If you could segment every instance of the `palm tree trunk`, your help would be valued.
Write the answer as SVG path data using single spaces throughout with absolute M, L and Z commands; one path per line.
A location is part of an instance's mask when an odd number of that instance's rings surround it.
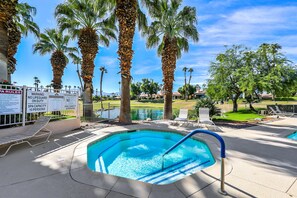
M 171 40 L 167 37 L 165 35 L 163 39 L 164 45 L 164 47 L 162 51 L 162 68 L 163 74 L 164 90 L 165 94 L 164 99 L 164 110 L 163 119 L 172 119 L 172 93 L 174 77 L 174 72 L 176 67 L 177 49 L 177 44 L 176 39 Z
M 16 69 L 17 60 L 14 57 L 17 52 L 18 46 L 20 44 L 21 40 L 21 33 L 18 29 L 16 24 L 12 21 L 14 20 L 10 20 L 9 25 L 8 36 L 8 62 L 7 66 L 8 74 L 8 81 L 11 82 L 11 74 L 13 74 Z
M 187 100 L 187 96 L 188 98 L 187 93 L 187 89 L 186 76 L 186 71 L 184 72 L 185 82 L 185 98 L 184 98 L 186 102 Z
M 101 110 L 105 109 L 103 107 L 102 94 L 102 85 L 103 79 L 104 71 L 105 70 L 101 71 L 101 75 L 100 84 L 100 95 L 101 109 Z
M 92 100 L 93 88 L 92 81 L 94 70 L 95 65 L 94 64 L 94 60 L 98 51 L 98 35 L 97 35 L 95 30 L 89 28 L 85 28 L 80 31 L 80 34 L 78 43 L 80 50 L 81 48 L 82 59 L 82 63 L 81 68 L 82 76 L 84 83 L 84 87 L 83 114 L 86 119 L 91 119 L 93 116 L 93 105 Z
M 78 68 L 77 69 L 78 70 L 76 70 L 80 83 L 82 90 L 84 86 L 83 85 L 80 73 Z M 78 67 L 78 65 L 76 66 Z
M 7 80 L 7 63 L 8 43 L 8 39 L 7 30 L 4 23 L 0 22 L 0 82 Z
M 58 90 L 62 88 L 62 77 L 64 73 L 64 70 L 67 64 L 67 61 L 65 56 L 63 52 L 59 51 L 57 51 L 53 53 L 51 57 L 51 63 L 53 71 L 53 76 L 52 85 L 54 89 Z M 37 81 L 37 88 L 38 90 L 38 85 L 39 83 Z
M 122 77 L 122 92 L 121 99 L 120 114 L 119 121 L 125 124 L 128 124 L 132 122 L 131 120 L 131 116 L 130 114 L 131 110 L 130 105 L 130 79 L 128 79 L 124 77 Z M 129 90 L 128 94 L 127 95 L 127 90 Z
M 191 81 L 192 76 L 190 72 L 190 74 L 188 84 L 189 86 Z
M 163 111 L 164 111 L 163 119 L 172 119 L 172 96 L 173 98 L 172 94 L 173 96 L 172 92 L 167 92 L 166 94 L 165 92 L 164 99 L 164 107 Z
M 122 82 L 121 89 L 121 101 L 119 121 L 123 123 L 127 124 L 131 123 L 130 106 L 130 89 L 131 75 L 130 71 L 132 63 L 133 53 L 132 47 L 133 45 L 133 41 L 135 29 L 137 14 L 137 0 L 116 0 L 117 5 L 116 9 L 116 13 L 119 23 L 119 46 L 118 53 L 120 62 L 121 72 L 121 78 Z

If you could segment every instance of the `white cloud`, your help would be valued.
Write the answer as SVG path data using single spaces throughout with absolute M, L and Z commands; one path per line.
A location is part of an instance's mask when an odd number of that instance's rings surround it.
M 101 56 L 97 57 L 99 58 L 99 64 L 101 65 L 108 66 L 114 68 L 118 66 L 119 66 L 118 61 L 116 58 L 117 57 L 105 56 Z
M 200 36 L 201 39 L 198 45 L 209 46 L 209 45 L 218 46 L 243 43 L 244 44 L 254 43 L 258 41 L 262 41 L 278 39 L 274 33 L 277 31 L 297 30 L 297 18 L 296 14 L 297 7 L 292 6 L 290 7 L 262 7 L 247 8 L 235 11 L 233 13 L 221 16 L 221 18 L 211 25 L 208 24 L 206 27 L 201 27 Z
M 138 66 L 135 68 L 137 68 L 133 73 L 137 75 L 142 75 L 149 74 L 157 70 L 161 70 L 161 66 Z

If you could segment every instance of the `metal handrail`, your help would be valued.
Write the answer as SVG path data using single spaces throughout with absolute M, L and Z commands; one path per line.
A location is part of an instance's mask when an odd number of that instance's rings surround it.
M 198 133 L 202 133 L 210 135 L 218 139 L 221 145 L 221 154 L 220 152 L 221 160 L 221 186 L 220 193 L 225 194 L 226 194 L 225 187 L 224 189 L 225 175 L 225 168 L 224 159 L 226 158 L 225 143 L 222 137 L 216 133 L 208 130 L 197 129 L 195 130 L 194 130 L 183 138 L 178 142 L 166 151 L 162 156 L 162 170 L 164 167 L 164 156 L 166 155 L 182 143 L 189 138 L 194 135 Z

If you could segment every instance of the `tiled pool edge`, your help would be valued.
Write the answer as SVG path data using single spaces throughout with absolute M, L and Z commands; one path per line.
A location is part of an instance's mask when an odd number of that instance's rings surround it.
M 70 168 L 70 172 L 71 176 L 74 181 L 88 185 L 95 186 L 102 189 L 114 191 L 133 196 L 138 196 L 136 191 L 132 190 L 129 192 L 120 192 L 123 190 L 125 191 L 125 188 L 121 187 L 129 184 L 133 184 L 133 188 L 137 189 L 137 191 L 142 191 L 146 194 L 149 188 L 150 194 L 152 189 L 173 188 L 178 191 L 182 191 L 185 196 L 187 196 L 191 193 L 197 192 L 216 180 L 220 179 L 220 152 L 218 144 L 211 139 L 207 138 L 203 139 L 195 137 L 197 139 L 201 140 L 206 143 L 209 147 L 216 161 L 215 164 L 200 171 L 175 182 L 171 184 L 162 185 L 158 185 L 146 183 L 139 181 L 119 177 L 91 171 L 87 166 L 87 145 L 92 142 L 100 138 L 105 138 L 111 134 L 120 133 L 124 131 L 139 129 L 147 129 L 169 131 L 173 131 L 179 133 L 185 134 L 188 132 L 181 132 L 173 129 L 167 128 L 161 128 L 157 126 L 137 125 L 131 125 L 123 127 L 112 127 L 101 129 L 95 132 L 97 136 L 90 138 L 81 143 L 75 148 L 72 159 Z M 185 185 L 189 185 L 189 183 L 194 183 L 197 185 L 191 190 L 194 192 L 184 191 L 183 189 Z M 231 165 L 227 159 L 226 161 L 226 175 L 230 174 L 232 170 Z

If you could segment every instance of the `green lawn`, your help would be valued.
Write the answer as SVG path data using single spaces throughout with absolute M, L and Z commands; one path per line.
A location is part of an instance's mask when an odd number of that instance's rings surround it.
M 265 117 L 258 114 L 249 110 L 249 105 L 244 103 L 241 99 L 238 102 L 239 112 L 235 113 L 231 112 L 233 106 L 231 100 L 227 103 L 221 104 L 217 104 L 216 106 L 226 112 L 224 118 L 217 116 L 213 118 L 217 120 L 240 121 L 251 121 L 257 118 L 263 118 Z M 173 110 L 174 116 L 178 116 L 178 110 L 184 108 L 189 109 L 189 119 L 197 119 L 195 111 L 193 110 L 197 100 L 187 100 L 189 101 L 181 100 L 173 100 Z M 257 110 L 266 109 L 268 105 L 273 105 L 276 103 L 280 105 L 283 104 L 293 104 L 297 105 L 297 97 L 287 99 L 281 98 L 276 101 L 264 100 L 258 103 L 254 103 L 253 105 Z M 146 101 L 141 101 L 131 100 L 131 108 L 163 108 L 164 103 L 161 101 L 150 102 Z M 108 100 L 103 102 L 104 108 L 108 108 L 108 102 L 111 108 L 120 106 L 120 100 Z M 100 102 L 94 102 L 94 110 L 101 109 Z
M 252 111 L 243 109 L 241 109 L 237 112 L 228 112 L 224 114 L 226 116 L 224 117 L 215 116 L 214 119 L 214 120 L 223 121 L 251 121 L 255 119 L 256 118 L 264 118 L 264 116 L 262 116 Z
M 144 102 L 133 100 L 131 100 L 131 108 L 163 108 L 164 104 L 163 102 L 156 103 L 154 102 Z M 173 108 L 176 109 L 184 108 L 189 109 L 193 109 L 196 103 L 196 100 L 187 100 L 189 101 L 181 100 L 177 100 L 173 101 Z M 109 102 L 111 107 L 119 107 L 120 105 L 120 100 L 106 100 L 108 101 L 103 101 L 104 108 L 107 108 Z M 94 102 L 93 105 L 94 103 L 93 109 L 96 110 L 100 109 L 101 107 L 100 102 Z

